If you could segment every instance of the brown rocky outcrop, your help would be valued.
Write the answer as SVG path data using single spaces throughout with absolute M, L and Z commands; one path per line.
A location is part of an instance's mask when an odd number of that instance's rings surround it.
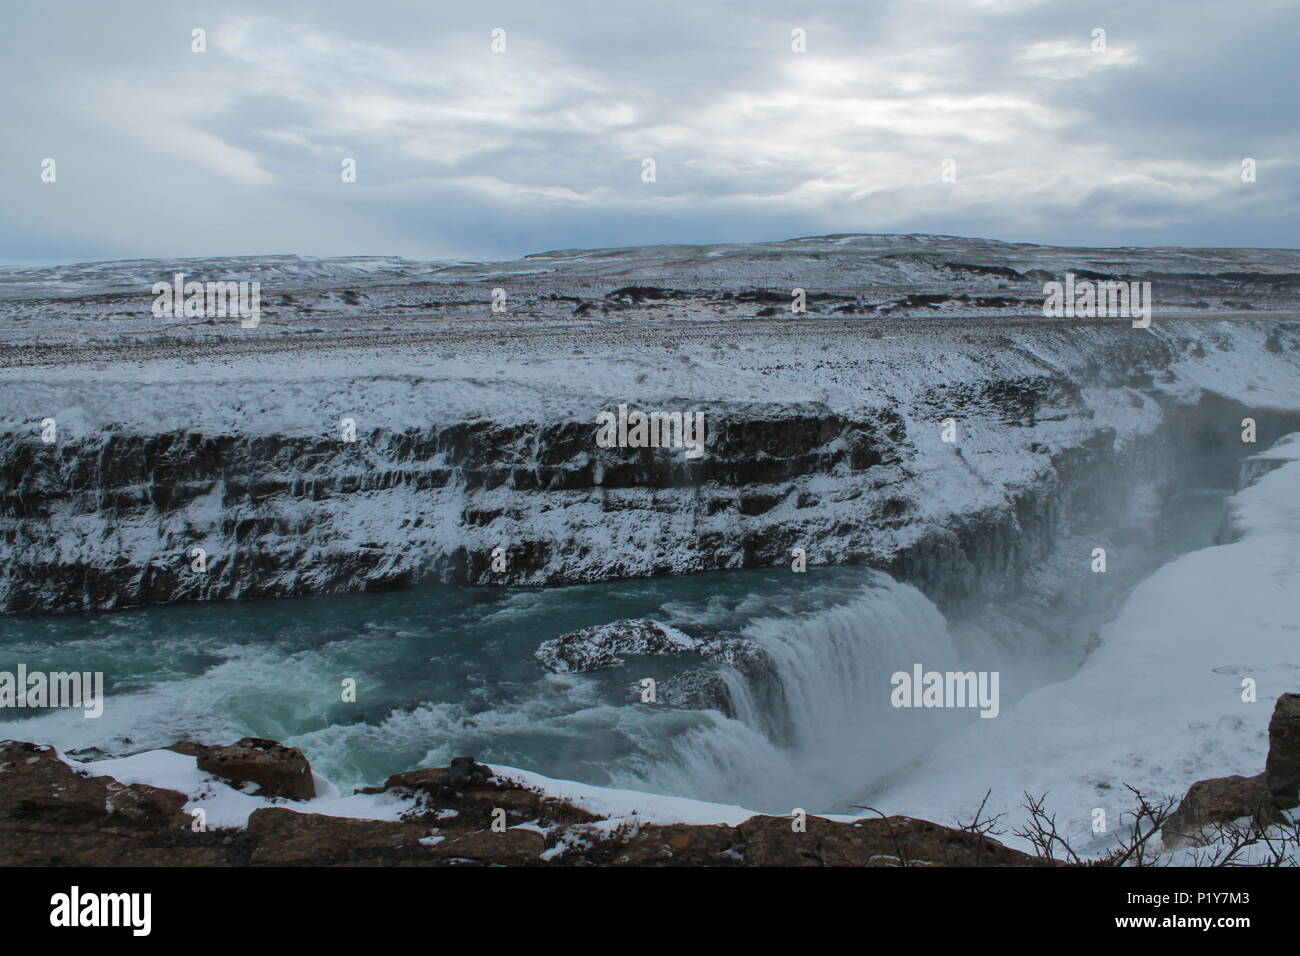
M 187 833 L 192 818 L 182 810 L 188 798 L 180 793 L 143 784 L 125 785 L 107 776 L 97 776 L 63 762 L 53 747 L 9 740 L 0 741 L 0 866 L 35 865 L 202 865 L 222 862 L 218 857 L 203 853 L 201 847 L 173 843 L 170 853 L 157 852 L 160 836 Z
M 1202 830 L 1216 823 L 1228 823 L 1248 816 L 1261 825 L 1284 823 L 1285 819 L 1275 806 L 1265 780 L 1265 773 L 1251 777 L 1236 775 L 1199 781 L 1193 784 L 1174 812 L 1165 822 L 1162 828 L 1162 839 L 1167 847 L 1175 847 L 1190 843 L 1196 844 L 1206 842 Z
M 259 786 L 258 795 L 303 800 L 311 799 L 316 795 L 314 780 L 309 762 L 300 750 L 262 738 L 246 737 L 232 745 L 207 748 L 196 756 L 199 770 L 218 775 L 237 784 L 253 783 Z
M 245 829 L 194 830 L 181 793 L 138 784 L 128 786 L 64 762 L 51 747 L 10 741 L 0 743 L 0 865 L 179 866 L 557 866 L 901 866 L 1034 865 L 1039 861 L 987 837 L 904 817 L 841 822 L 809 816 L 802 827 L 789 817 L 756 816 L 738 825 L 640 824 L 633 818 L 610 822 L 582 808 L 498 777 L 471 757 L 457 758 L 451 766 L 398 773 L 368 793 L 392 792 L 411 801 L 401 821 L 342 818 L 276 806 L 254 810 Z M 203 762 L 222 752 L 293 750 L 265 740 L 250 745 L 248 738 L 229 748 L 184 743 L 171 748 Z
M 188 799 L 182 794 L 144 784 L 125 785 L 107 776 L 92 776 L 89 772 L 76 770 L 61 759 L 53 747 L 4 740 L 0 745 L 0 817 L 13 820 L 74 825 L 89 823 L 103 823 L 116 827 L 155 828 L 180 826 L 189 823 L 189 817 L 182 809 Z
M 432 824 L 452 820 L 456 829 L 491 827 L 495 809 L 503 809 L 508 826 L 531 821 L 543 826 L 596 821 L 600 818 L 566 802 L 494 777 L 490 768 L 475 763 L 473 757 L 459 757 L 448 768 L 429 768 L 403 772 L 390 776 L 382 787 L 364 788 L 362 793 L 403 792 L 414 797 L 414 809 L 404 816 L 409 820 Z
M 640 866 L 743 866 L 784 867 L 854 866 L 886 867 L 915 866 L 1018 866 L 1041 865 L 1041 861 L 984 836 L 902 816 L 867 819 L 847 823 L 809 816 L 804 830 L 798 831 L 790 817 L 755 816 L 737 826 L 676 824 L 619 830 L 592 844 L 555 857 L 556 862 Z
M 509 828 L 502 831 L 455 828 L 444 833 L 430 827 L 404 822 L 361 820 L 302 813 L 280 808 L 257 809 L 249 818 L 248 835 L 254 846 L 250 865 L 375 866 L 419 866 L 456 864 L 537 865 L 546 846 L 546 836 L 534 829 Z

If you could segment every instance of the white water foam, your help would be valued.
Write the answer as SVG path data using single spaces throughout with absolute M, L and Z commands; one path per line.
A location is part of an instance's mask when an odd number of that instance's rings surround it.
M 650 789 L 717 802 L 736 802 L 774 812 L 788 812 L 795 807 L 821 811 L 845 808 L 876 779 L 911 761 L 928 746 L 974 717 L 974 711 L 897 709 L 891 705 L 891 675 L 920 663 L 928 670 L 958 670 L 961 657 L 940 611 L 916 589 L 880 574 L 844 603 L 795 618 L 766 618 L 751 623 L 743 632 L 767 653 L 783 695 L 786 727 L 774 729 L 770 703 L 756 701 L 754 684 L 733 670 L 725 675 L 738 714 L 735 720 L 716 715 L 670 742 L 663 759 L 637 773 L 612 775 L 616 785 Z

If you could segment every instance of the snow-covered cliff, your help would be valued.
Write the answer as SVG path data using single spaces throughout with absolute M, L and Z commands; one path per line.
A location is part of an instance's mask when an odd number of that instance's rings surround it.
M 38 295 L 55 277 L 18 270 L 8 277 L 0 433 L 0 606 L 10 610 L 69 611 L 183 600 L 357 591 L 431 579 L 476 583 L 546 584 L 788 563 L 802 547 L 809 563 L 870 562 L 916 584 L 941 603 L 1011 588 L 1069 527 L 1123 512 L 1134 480 L 1158 484 L 1186 467 L 1224 467 L 1297 425 L 1300 337 L 1286 290 L 1294 253 L 1212 253 L 1175 250 L 1108 255 L 929 238 L 895 237 L 893 253 L 874 236 L 764 251 L 759 247 L 570 254 L 543 257 L 545 276 L 515 265 L 407 269 L 367 266 L 382 282 L 332 310 L 301 305 L 340 294 L 338 269 L 311 272 L 309 294 L 295 285 L 285 315 L 244 331 L 234 322 L 155 326 L 137 289 L 175 264 L 146 263 L 125 279 L 87 268 Z M 1265 285 L 1277 294 L 1275 315 L 1193 315 L 1178 308 L 1143 330 L 1123 321 L 1048 322 L 1026 308 L 953 299 L 983 285 L 1033 289 L 1026 263 L 1077 269 L 1106 260 L 1115 275 L 1159 275 L 1181 256 L 1214 283 Z M 707 452 L 693 461 L 679 449 L 600 448 L 596 416 L 624 404 L 649 411 L 703 411 Z M 941 281 L 944 300 L 866 311 L 857 306 L 900 289 L 931 290 Z M 810 293 L 810 313 L 761 316 L 793 281 Z M 511 281 L 511 312 L 494 316 L 486 305 L 490 288 Z M 404 309 L 404 300 L 452 296 L 477 307 Z M 581 286 L 602 305 L 581 315 L 564 291 Z M 1259 445 L 1241 443 L 1241 417 L 1257 419 Z M 77 319 L 111 300 L 118 319 Z M 225 269 L 255 274 L 249 264 L 230 259 Z M 565 311 L 529 312 L 520 299 Z M 203 549 L 205 571 L 194 571 L 194 548 Z M 867 278 L 841 273 L 856 261 Z

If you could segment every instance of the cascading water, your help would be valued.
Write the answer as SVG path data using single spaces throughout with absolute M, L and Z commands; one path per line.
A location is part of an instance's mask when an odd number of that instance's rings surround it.
M 869 582 L 849 594 L 843 603 L 794 617 L 763 617 L 745 626 L 740 635 L 756 643 L 771 672 L 757 676 L 757 681 L 780 689 L 761 704 L 755 700 L 756 675 L 724 671 L 737 719 L 719 719 L 674 741 L 669 756 L 641 773 L 618 780 L 626 786 L 668 788 L 675 792 L 784 812 L 795 806 L 820 808 L 842 807 L 871 780 L 900 766 L 968 714 L 892 707 L 890 675 L 899 670 L 910 674 L 915 663 L 939 672 L 958 669 L 960 657 L 941 613 L 918 590 L 869 571 Z
M 347 788 L 417 764 L 440 764 L 461 753 L 558 776 L 778 810 L 842 808 L 869 781 L 911 758 L 963 715 L 890 707 L 890 675 L 919 663 L 929 669 L 954 670 L 960 657 L 941 613 L 918 591 L 879 572 L 845 567 L 794 575 L 787 571 L 728 572 L 674 579 L 502 594 L 436 589 L 297 601 L 222 603 L 71 619 L 7 619 L 0 623 L 0 666 L 86 660 L 86 647 L 95 647 L 94 666 L 105 671 L 111 694 L 101 720 L 86 720 L 77 712 L 48 712 L 11 721 L 5 735 L 49 741 L 60 748 L 117 754 L 164 746 L 183 736 L 220 740 L 244 734 L 271 736 L 305 749 L 321 773 Z M 736 714 L 641 704 L 628 690 L 633 680 L 648 672 L 665 678 L 688 669 L 719 666 L 696 656 L 633 659 L 621 668 L 584 674 L 542 674 L 531 652 L 555 632 L 603 622 L 611 614 L 652 617 L 754 649 L 747 666 L 720 668 Z M 337 687 L 347 675 L 358 679 L 358 703 L 340 704 Z M 186 652 L 174 652 L 179 635 L 185 635 Z

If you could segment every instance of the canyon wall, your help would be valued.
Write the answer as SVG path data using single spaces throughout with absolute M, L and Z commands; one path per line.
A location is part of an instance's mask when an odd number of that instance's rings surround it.
M 1194 479 L 1231 484 L 1238 460 L 1300 425 L 1300 338 L 1295 323 L 1262 319 L 1243 322 L 1171 321 L 1146 331 L 1124 323 L 1011 331 L 958 329 L 904 344 L 850 329 L 828 347 L 804 340 L 719 356 L 716 343 L 683 341 L 674 357 L 687 371 L 643 363 L 585 384 L 583 368 L 602 361 L 597 347 L 570 361 L 568 381 L 521 413 L 465 405 L 470 381 L 424 374 L 398 384 L 363 365 L 289 394 L 247 362 L 228 374 L 244 408 L 257 410 L 242 427 L 221 401 L 168 370 L 101 370 L 102 390 L 59 377 L 5 386 L 9 413 L 0 424 L 0 533 L 7 559 L 0 573 L 0 607 L 9 612 L 70 612 L 184 601 L 365 591 L 434 580 L 479 585 L 542 585 L 790 563 L 792 549 L 805 548 L 809 564 L 867 562 L 915 584 L 942 605 L 1007 591 L 1065 535 L 1121 516 L 1138 481 L 1154 486 Z M 707 421 L 706 453 L 693 461 L 680 449 L 598 448 L 595 415 L 623 401 L 648 410 L 702 410 Z M 756 374 L 767 388 L 750 404 L 728 401 Z M 356 441 L 342 441 L 337 423 L 349 414 L 357 423 Z M 55 442 L 43 442 L 41 421 L 48 416 L 61 424 Z M 1241 419 L 1257 421 L 1257 444 L 1241 442 Z M 519 384 L 524 364 L 517 359 L 505 374 Z M 193 570 L 195 547 L 205 552 L 205 571 Z M 942 440 L 949 420 L 957 441 Z

